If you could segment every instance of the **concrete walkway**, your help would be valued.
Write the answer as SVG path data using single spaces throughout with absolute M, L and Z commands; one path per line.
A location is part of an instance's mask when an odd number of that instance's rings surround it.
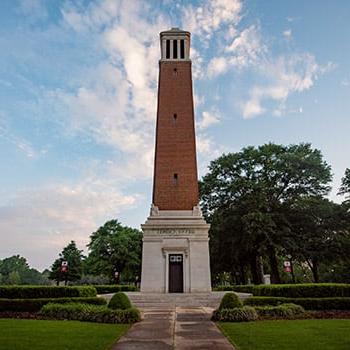
M 168 350 L 172 349 L 181 350 L 199 349 L 204 350 L 208 349 L 227 350 L 235 350 L 229 342 L 210 319 L 213 308 L 203 307 L 175 307 L 168 307 L 143 309 L 143 320 L 133 325 L 126 335 L 122 337 L 112 350 L 132 350 L 136 349 L 149 350 Z

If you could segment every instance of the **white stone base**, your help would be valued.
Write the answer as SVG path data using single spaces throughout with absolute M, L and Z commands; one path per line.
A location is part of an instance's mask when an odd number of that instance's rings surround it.
M 169 254 L 183 254 L 183 279 L 184 293 L 210 292 L 211 290 L 208 238 L 208 231 L 210 226 L 204 220 L 199 207 L 194 207 L 193 211 L 163 211 L 152 205 L 151 214 L 144 225 L 142 225 L 143 235 L 143 252 L 142 261 L 141 292 L 164 293 L 169 293 Z

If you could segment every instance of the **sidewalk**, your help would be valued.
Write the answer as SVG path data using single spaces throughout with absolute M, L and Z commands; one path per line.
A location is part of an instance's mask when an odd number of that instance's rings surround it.
M 111 350 L 132 350 L 136 349 L 149 350 L 172 350 L 170 349 L 182 350 L 199 349 L 204 350 L 208 349 L 227 350 L 235 350 L 229 342 L 210 319 L 212 309 L 204 307 L 191 308 L 177 307 L 170 308 L 155 308 L 143 309 L 144 318 L 141 322 L 134 324 L 128 332 L 115 345 Z

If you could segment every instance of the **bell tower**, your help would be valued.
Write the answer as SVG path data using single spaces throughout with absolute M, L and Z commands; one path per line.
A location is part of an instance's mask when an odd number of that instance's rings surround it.
M 190 52 L 190 33 L 176 28 L 160 33 L 161 58 L 159 64 L 158 101 L 156 133 L 153 191 L 151 211 L 146 223 L 142 225 L 143 235 L 143 246 L 141 292 L 181 292 L 211 292 L 209 260 L 208 237 L 209 226 L 203 218 L 198 204 L 199 200 L 196 154 L 192 80 Z
M 161 210 L 190 210 L 198 204 L 198 187 L 194 122 L 191 64 L 189 57 L 190 49 L 190 33 L 175 28 L 160 34 L 161 46 L 161 58 L 159 65 L 158 105 L 157 118 L 153 197 L 153 204 Z

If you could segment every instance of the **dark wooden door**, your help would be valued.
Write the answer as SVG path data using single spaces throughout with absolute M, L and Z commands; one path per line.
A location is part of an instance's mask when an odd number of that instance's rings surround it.
M 181 254 L 169 254 L 169 293 L 183 293 L 183 255 Z

